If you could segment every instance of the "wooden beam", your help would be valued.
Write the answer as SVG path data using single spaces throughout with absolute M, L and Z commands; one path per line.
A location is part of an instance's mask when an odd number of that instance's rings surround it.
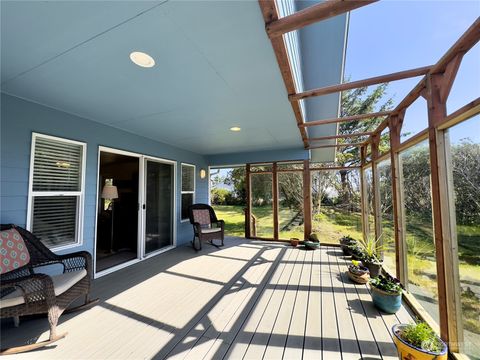
M 384 75 L 370 78 L 351 82 L 315 89 L 296 94 L 294 93 L 288 96 L 291 101 L 299 100 L 312 97 L 325 95 L 329 94 L 362 87 L 379 84 L 392 81 L 415 77 L 427 74 L 430 70 L 431 66 L 417 68 Z
M 296 30 L 323 20 L 325 20 L 375 2 L 379 0 L 358 0 L 354 1 L 334 0 L 329 1 L 321 2 L 287 16 L 271 22 L 266 25 L 266 31 L 270 38 L 277 37 L 289 32 Z
M 465 32 L 445 54 L 432 68 L 431 71 L 432 74 L 439 73 L 443 73 L 447 67 L 458 54 L 463 54 L 469 51 L 480 39 L 480 16 Z
M 445 251 L 447 244 L 451 241 L 449 228 L 450 224 L 448 192 L 447 177 L 447 166 L 445 156 L 445 139 L 442 131 L 437 130 L 437 125 L 442 122 L 446 115 L 446 101 L 442 101 L 440 93 L 443 78 L 441 74 L 427 76 L 427 87 L 426 97 L 428 106 L 429 140 L 431 182 L 432 212 L 434 232 L 434 239 L 436 260 L 438 296 L 440 334 L 443 340 L 447 342 L 452 351 L 456 351 L 458 344 L 454 344 L 456 338 L 455 333 L 452 329 L 456 327 L 456 323 L 449 323 L 453 320 L 451 302 L 448 297 L 456 297 L 454 292 L 449 293 L 447 289 L 447 277 L 452 276 L 446 272 L 451 270 L 446 262 L 449 262 L 450 255 Z
M 301 126 L 306 127 L 316 126 L 334 123 L 346 122 L 358 120 L 369 119 L 379 117 L 387 116 L 393 113 L 392 111 L 384 111 L 380 112 L 365 114 L 361 114 L 336 118 L 317 120 L 303 123 Z
M 360 190 L 361 198 L 361 212 L 362 226 L 362 230 L 363 240 L 367 240 L 369 232 L 369 212 L 368 199 L 366 177 L 364 167 L 360 167 L 360 184 L 361 192 Z M 364 165 L 366 161 L 366 146 L 362 146 L 360 149 L 361 160 L 361 164 Z
M 365 143 L 346 143 L 344 144 L 336 144 L 318 145 L 311 145 L 306 149 L 317 149 L 321 148 L 342 147 L 354 147 L 363 145 Z
M 316 141 L 328 140 L 333 139 L 341 139 L 355 137 L 365 136 L 369 136 L 373 134 L 373 132 L 360 132 L 362 133 L 342 134 L 338 135 L 326 136 L 314 138 L 309 138 L 309 142 Z
M 459 109 L 455 111 L 446 117 L 444 121 L 439 125 L 439 129 L 443 129 L 448 128 L 465 120 L 480 113 L 480 97 L 465 105 Z
M 279 238 L 279 198 L 278 183 L 277 164 L 275 161 L 272 166 L 273 173 L 272 174 L 272 182 L 273 204 L 273 227 L 274 233 L 273 238 L 276 240 L 280 239 Z
M 311 185 L 311 177 L 309 160 L 304 160 L 303 165 L 304 169 L 303 170 L 303 193 L 304 225 L 304 239 L 308 239 L 312 231 L 312 220 Z
M 295 93 L 296 91 L 289 59 L 285 45 L 282 37 L 271 38 L 272 46 L 275 54 L 286 89 L 288 94 Z M 276 7 L 275 1 L 271 0 L 272 1 L 259 0 L 259 4 L 264 18 L 265 24 L 278 20 L 278 11 Z M 299 103 L 298 101 L 292 101 L 291 105 L 300 133 L 304 147 L 308 147 L 307 133 L 304 127 L 301 126 L 304 122 Z
M 404 284 L 408 281 L 407 276 L 407 256 L 405 228 L 405 215 L 403 189 L 403 170 L 399 152 L 401 137 L 401 132 L 405 111 L 401 114 L 391 117 L 389 122 L 390 138 L 390 148 L 392 191 L 393 216 L 394 224 L 396 275 L 397 278 Z
M 378 135 L 373 135 L 371 144 L 372 160 L 372 187 L 373 203 L 373 207 L 375 226 L 375 238 L 376 240 L 380 239 L 381 245 L 383 245 L 383 238 L 380 237 L 382 233 L 381 212 L 380 193 L 380 189 L 378 167 L 379 148 L 380 136 Z
M 330 167 L 317 167 L 319 168 L 312 167 L 311 166 L 310 171 L 326 171 L 333 170 L 331 171 L 346 170 L 352 170 L 359 169 L 362 167 L 358 166 L 334 166 Z
M 249 239 L 252 237 L 251 230 L 251 177 L 250 164 L 246 164 L 246 175 L 245 182 L 247 199 L 246 200 L 247 203 L 245 224 L 245 237 Z

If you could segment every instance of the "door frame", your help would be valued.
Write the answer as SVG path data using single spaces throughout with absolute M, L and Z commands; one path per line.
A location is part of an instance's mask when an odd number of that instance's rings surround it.
M 143 260 L 160 254 L 176 247 L 177 241 L 177 227 L 176 218 L 177 196 L 177 162 L 172 160 L 164 159 L 124 150 L 98 145 L 97 166 L 96 189 L 95 193 L 96 197 L 95 204 L 94 245 L 93 252 L 93 271 L 95 279 L 101 277 L 139 262 Z M 97 241 L 98 215 L 99 198 L 100 164 L 100 158 L 101 152 L 106 152 L 139 158 L 138 214 L 137 239 L 137 258 L 104 270 L 97 272 L 96 265 Z M 147 255 L 144 254 L 144 217 L 143 205 L 146 196 L 145 191 L 146 182 L 145 181 L 145 162 L 147 159 L 175 165 L 174 166 L 174 179 L 173 190 L 174 188 L 173 209 L 174 214 L 173 221 L 173 245 L 166 247 Z
M 155 256 L 176 247 L 177 243 L 177 212 L 177 162 L 175 161 L 146 155 L 142 156 L 143 164 L 143 184 L 142 199 L 140 208 L 142 221 L 141 226 L 141 252 L 140 252 L 142 260 Z M 172 234 L 172 245 L 163 247 L 163 248 L 156 250 L 149 254 L 145 254 L 145 239 L 146 217 L 146 211 L 143 207 L 146 203 L 146 186 L 147 186 L 145 173 L 146 169 L 146 163 L 148 160 L 165 164 L 173 165 L 173 200 L 172 198 L 173 206 L 173 210 L 172 225 L 173 229 Z

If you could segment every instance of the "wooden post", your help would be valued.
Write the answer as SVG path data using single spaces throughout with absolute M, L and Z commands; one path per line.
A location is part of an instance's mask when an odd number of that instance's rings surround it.
M 373 134 L 372 137 L 371 147 L 372 155 L 372 187 L 373 203 L 373 207 L 375 226 L 375 238 L 377 241 L 380 237 L 382 232 L 381 215 L 380 192 L 379 181 L 379 177 L 377 165 L 377 160 L 379 156 L 379 148 L 380 134 Z
M 246 164 L 246 177 L 245 181 L 246 187 L 246 192 L 247 198 L 246 200 L 247 204 L 246 213 L 245 230 L 245 234 L 246 238 L 251 238 L 251 175 L 250 177 L 251 171 L 250 173 L 251 166 L 250 164 Z
M 278 211 L 279 205 L 278 200 L 279 202 L 278 183 L 277 164 L 275 161 L 272 166 L 272 181 L 273 203 L 273 219 L 274 235 L 274 239 L 277 240 L 279 239 L 279 216 Z
M 363 239 L 366 240 L 368 236 L 369 230 L 369 216 L 368 195 L 365 171 L 363 167 L 366 161 L 366 146 L 362 146 L 360 149 L 361 162 L 360 173 L 360 182 L 361 192 L 360 190 L 361 198 L 361 209 L 362 229 Z
M 396 258 L 396 276 L 403 284 L 407 284 L 407 259 L 405 229 L 405 217 L 403 193 L 403 173 L 399 153 L 401 131 L 405 112 L 401 112 L 400 114 L 393 116 L 389 119 L 390 143 L 391 167 L 392 190 L 393 212 L 395 240 Z
M 431 177 L 432 210 L 436 257 L 440 330 L 442 339 L 448 342 L 451 350 L 455 352 L 459 350 L 459 329 L 458 323 L 461 319 L 460 310 L 461 306 L 459 289 L 457 244 L 453 244 L 452 232 L 456 229 L 452 225 L 452 216 L 451 212 L 454 207 L 452 189 L 448 182 L 451 165 L 448 161 L 448 149 L 445 142 L 444 130 L 439 130 L 438 125 L 445 121 L 447 115 L 446 104 L 448 96 L 448 89 L 453 81 L 451 72 L 445 71 L 445 73 L 431 74 L 427 75 L 426 88 L 422 95 L 426 98 L 428 106 L 429 140 Z M 458 64 L 451 64 L 458 69 Z
M 303 165 L 303 193 L 304 225 L 304 239 L 308 239 L 312 231 L 312 211 L 311 188 L 311 179 L 310 164 L 309 160 L 304 160 Z

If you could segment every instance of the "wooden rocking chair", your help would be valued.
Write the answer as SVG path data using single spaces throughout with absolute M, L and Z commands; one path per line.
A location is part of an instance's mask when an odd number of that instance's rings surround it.
M 56 327 L 60 316 L 72 302 L 82 296 L 86 297 L 83 305 L 68 310 L 68 312 L 79 310 L 97 303 L 98 299 L 90 300 L 89 297 L 92 274 L 92 262 L 91 255 L 85 251 L 64 255 L 57 255 L 52 252 L 35 236 L 23 228 L 11 224 L 9 225 L 1 225 L 0 240 L 1 263 L 0 294 L 1 298 L 0 309 L 0 318 L 13 317 L 17 327 L 20 316 L 47 313 L 50 327 L 49 339 L 42 342 L 0 350 L 0 355 L 13 354 L 41 348 L 65 337 L 67 333 L 57 334 Z M 34 271 L 37 267 L 58 264 L 64 269 L 62 274 L 51 276 Z
M 189 207 L 189 219 L 191 224 L 193 225 L 194 233 L 192 245 L 195 250 L 201 250 L 203 241 L 206 241 L 210 244 L 217 247 L 224 245 L 224 221 L 217 219 L 214 209 L 210 206 L 206 204 L 194 204 Z M 221 240 L 221 245 L 216 245 L 212 240 Z M 195 243 L 196 238 L 199 244 L 198 249 Z

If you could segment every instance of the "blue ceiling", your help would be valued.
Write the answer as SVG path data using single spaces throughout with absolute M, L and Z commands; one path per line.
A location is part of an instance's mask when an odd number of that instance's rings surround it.
M 302 143 L 271 44 L 265 33 L 263 18 L 257 1 L 170 1 L 166 2 L 124 1 L 1 1 L 1 88 L 3 92 L 150 138 L 203 154 L 213 154 L 300 147 Z M 129 60 L 131 51 L 145 51 L 155 58 L 156 66 L 148 69 L 138 67 Z M 242 127 L 242 132 L 234 133 L 228 129 L 234 125 Z

